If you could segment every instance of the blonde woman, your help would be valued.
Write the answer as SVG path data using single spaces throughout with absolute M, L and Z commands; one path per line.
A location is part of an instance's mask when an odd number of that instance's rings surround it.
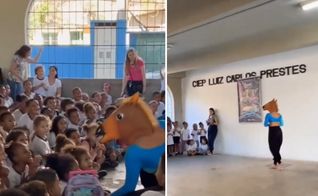
M 124 67 L 124 76 L 123 80 L 121 96 L 123 96 L 125 92 L 129 96 L 131 96 L 137 92 L 141 94 L 145 93 L 146 89 L 146 82 L 145 65 L 143 61 L 137 54 L 135 50 L 131 48 L 127 51 L 125 64 Z

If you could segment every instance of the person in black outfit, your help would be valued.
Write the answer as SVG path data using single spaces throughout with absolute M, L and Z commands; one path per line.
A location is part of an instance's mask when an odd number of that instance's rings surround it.
M 210 108 L 209 111 L 209 117 L 206 122 L 207 122 L 208 128 L 208 144 L 210 151 L 211 154 L 214 154 L 214 142 L 217 136 L 218 130 L 217 128 L 218 124 L 218 120 L 216 115 L 215 114 L 215 110 L 212 108 Z

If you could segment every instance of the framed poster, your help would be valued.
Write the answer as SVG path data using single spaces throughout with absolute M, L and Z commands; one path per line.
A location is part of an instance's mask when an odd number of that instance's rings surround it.
M 260 81 L 261 81 L 259 77 L 253 77 L 255 78 L 250 78 L 238 80 L 237 83 L 238 101 L 239 121 L 240 123 L 251 122 L 262 122 L 262 115 L 261 96 Z

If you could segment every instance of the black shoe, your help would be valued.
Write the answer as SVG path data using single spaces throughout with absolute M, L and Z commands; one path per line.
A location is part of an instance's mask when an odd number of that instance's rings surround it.
M 103 170 L 100 170 L 98 173 L 98 178 L 101 179 L 107 175 L 107 171 Z
M 110 161 L 105 161 L 105 162 L 101 164 L 101 170 L 104 170 L 111 167 L 112 166 Z

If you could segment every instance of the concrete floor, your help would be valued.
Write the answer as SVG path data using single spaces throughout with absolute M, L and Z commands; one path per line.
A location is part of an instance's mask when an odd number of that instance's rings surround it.
M 192 157 L 184 156 L 168 158 L 167 181 L 168 196 L 257 196 L 318 196 L 318 163 L 310 162 L 284 161 L 286 167 L 284 171 L 273 170 L 269 168 L 271 161 L 270 159 L 261 159 L 249 158 L 226 155 L 215 155 L 211 156 L 200 156 Z
M 119 164 L 119 166 L 114 169 L 110 170 L 107 170 L 108 174 L 107 176 L 100 181 L 103 188 L 111 191 L 112 192 L 116 191 L 116 190 L 124 185 L 126 175 L 124 161 L 123 162 Z M 135 190 L 142 189 L 143 187 L 140 182 L 140 178 L 137 186 Z

